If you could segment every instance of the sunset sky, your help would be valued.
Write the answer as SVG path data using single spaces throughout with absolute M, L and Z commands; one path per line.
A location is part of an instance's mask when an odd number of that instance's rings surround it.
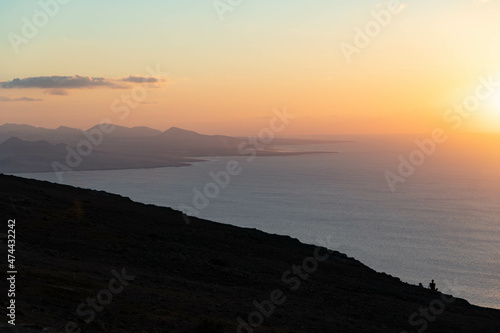
M 122 0 L 60 1 L 69 3 L 50 7 L 52 18 L 39 3 L 53 4 L 55 0 L 34 1 L 0 1 L 0 83 L 0 123 L 23 123 L 52 128 L 62 125 L 87 129 L 106 118 L 121 126 L 148 126 L 163 130 L 175 126 L 210 134 L 246 135 L 254 133 L 269 122 L 273 109 L 286 107 L 296 117 L 286 130 L 286 135 L 430 132 L 435 127 L 464 131 L 500 131 L 500 84 L 479 88 L 484 92 L 494 89 L 475 112 L 458 124 L 451 120 L 457 113 L 448 113 L 448 122 L 443 117 L 449 109 L 469 96 L 474 96 L 482 79 L 500 83 L 500 2 L 480 0 L 421 0 L 405 1 L 392 8 L 390 2 L 341 0 L 244 0 L 233 8 L 223 7 L 227 0 L 138 1 Z M 350 64 L 341 45 L 355 45 L 356 28 L 376 27 L 372 12 L 390 13 L 390 22 L 372 37 L 368 45 L 351 54 Z M 121 97 L 145 91 L 148 95 L 130 108 L 130 114 L 122 120 L 113 110 L 124 104 Z M 23 36 L 23 27 L 35 18 L 40 26 L 34 36 Z M 154 78 L 148 76 L 151 69 L 159 69 L 160 75 Z

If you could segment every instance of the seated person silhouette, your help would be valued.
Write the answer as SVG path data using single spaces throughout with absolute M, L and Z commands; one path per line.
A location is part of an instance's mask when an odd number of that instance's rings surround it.
M 436 289 L 436 285 L 434 281 L 433 279 L 429 285 L 429 288 L 433 291 L 438 291 L 437 287 Z

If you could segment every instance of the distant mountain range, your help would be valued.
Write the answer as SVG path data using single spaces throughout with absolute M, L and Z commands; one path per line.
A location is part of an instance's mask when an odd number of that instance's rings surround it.
M 163 132 L 149 127 L 127 127 L 105 124 L 97 125 L 85 130 L 62 126 L 55 129 L 49 129 L 20 124 L 5 124 L 0 126 L 0 172 L 9 173 L 43 172 L 54 171 L 58 168 L 66 170 L 94 170 L 163 167 L 189 165 L 190 162 L 201 161 L 195 157 L 214 156 L 235 156 L 253 153 L 260 155 L 280 155 L 303 154 L 313 152 L 287 151 L 277 149 L 275 145 L 298 145 L 336 142 L 329 140 L 276 139 L 256 150 L 245 138 L 219 135 L 204 135 L 191 131 L 173 127 Z
M 0 126 L 0 143 L 11 137 L 16 137 L 23 140 L 30 141 L 35 141 L 44 140 L 54 144 L 61 143 L 69 144 L 73 142 L 76 142 L 82 138 L 82 132 L 86 132 L 79 129 L 62 126 L 55 129 L 49 129 L 21 124 L 5 124 Z M 136 127 L 130 128 L 114 125 L 114 130 L 105 136 L 115 138 L 138 138 L 158 135 L 162 133 L 160 130 L 157 130 L 146 127 Z M 99 129 L 100 125 L 97 125 L 85 131 L 87 132 L 91 132 L 96 129 Z

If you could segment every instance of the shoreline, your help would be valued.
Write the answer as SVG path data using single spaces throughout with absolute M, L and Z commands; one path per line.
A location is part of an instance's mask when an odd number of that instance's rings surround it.
M 138 170 L 145 169 L 171 168 L 192 166 L 193 163 L 206 162 L 210 160 L 205 160 L 202 158 L 219 158 L 242 157 L 246 155 L 219 155 L 215 156 L 202 156 L 184 157 L 180 158 L 178 162 L 163 163 L 159 165 L 149 166 L 143 166 L 139 167 L 135 166 L 130 166 L 103 168 L 93 168 L 79 167 L 71 171 L 65 171 L 65 172 L 96 171 Z M 270 151 L 268 152 L 261 152 L 255 156 L 260 157 L 281 157 L 316 154 L 339 154 L 339 152 L 321 151 L 305 151 L 292 152 L 294 151 L 278 152 Z M 44 171 L 37 170 L 31 171 L 18 171 L 14 172 L 2 170 L 0 168 L 0 173 L 15 175 L 16 174 L 43 173 L 54 173 L 54 170 L 41 169 Z

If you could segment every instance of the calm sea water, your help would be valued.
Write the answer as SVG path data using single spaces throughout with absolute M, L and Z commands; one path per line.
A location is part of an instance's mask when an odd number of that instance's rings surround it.
M 239 175 L 231 177 L 230 183 L 202 209 L 198 209 L 200 217 L 239 226 L 256 228 L 267 232 L 290 235 L 306 243 L 321 245 L 344 252 L 376 270 L 386 272 L 412 284 L 427 284 L 434 278 L 440 289 L 453 294 L 478 305 L 500 308 L 500 199 L 500 164 L 492 162 L 488 155 L 461 153 L 451 149 L 448 142 L 438 146 L 436 152 L 427 158 L 405 182 L 397 185 L 395 192 L 391 192 L 384 176 L 386 170 L 397 172 L 399 154 L 408 156 L 416 147 L 413 141 L 416 137 L 354 137 L 355 142 L 310 146 L 286 147 L 292 149 L 337 151 L 337 154 L 320 154 L 280 157 L 259 157 L 249 163 L 246 156 L 230 158 L 210 158 L 207 162 L 197 163 L 189 167 L 130 170 L 75 172 L 65 176 L 65 184 L 117 193 L 140 202 L 176 208 L 182 205 L 193 206 L 194 189 L 203 191 L 206 184 L 213 181 L 209 174 L 225 170 L 229 161 L 237 161 L 242 169 Z M 55 175 L 48 173 L 19 175 L 44 180 L 55 181 Z

